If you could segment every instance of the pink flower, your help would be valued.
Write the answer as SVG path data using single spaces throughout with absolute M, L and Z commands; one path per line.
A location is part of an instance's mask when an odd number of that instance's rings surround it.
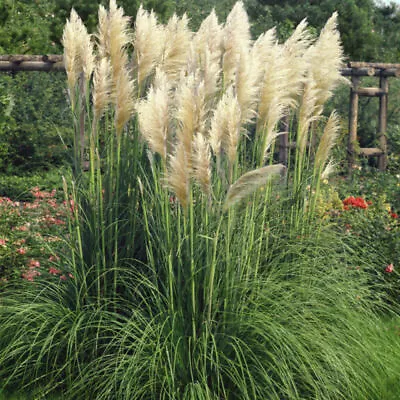
M 44 220 L 47 224 L 52 225 L 50 224 L 59 225 L 65 225 L 65 222 L 61 220 L 48 215 L 44 217 Z
M 58 207 L 57 202 L 55 199 L 49 199 L 47 202 L 49 206 L 50 206 L 55 209 Z
M 385 268 L 385 272 L 388 273 L 392 273 L 394 271 L 394 267 L 392 263 L 386 266 L 388 267 Z
M 53 275 L 57 275 L 61 274 L 61 271 L 60 270 L 53 267 L 50 267 L 48 271 L 49 273 Z
M 65 275 L 61 275 L 60 278 L 60 280 L 65 281 L 67 280 L 67 277 Z
M 18 253 L 22 255 L 24 255 L 26 253 L 26 249 L 22 247 L 21 246 L 18 250 L 17 248 L 17 253 Z
M 31 259 L 28 266 L 30 268 L 35 268 L 40 267 L 40 262 L 36 260 L 32 259 Z
M 74 277 L 72 273 L 68 273 L 69 278 L 74 279 Z
M 56 255 L 52 255 L 49 257 L 49 261 L 51 262 L 55 262 L 59 260 L 60 258 Z
M 39 208 L 40 204 L 39 206 L 39 203 L 35 202 L 36 203 L 25 203 L 24 206 L 25 209 L 35 209 Z
M 31 269 L 22 274 L 22 278 L 28 281 L 33 281 L 36 276 L 40 276 L 41 274 L 40 272 L 34 269 Z
M 6 246 L 6 241 L 8 240 L 4 239 L 0 239 L 0 246 Z

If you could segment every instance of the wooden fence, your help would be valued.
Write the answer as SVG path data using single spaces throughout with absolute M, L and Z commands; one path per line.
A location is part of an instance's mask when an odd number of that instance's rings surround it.
M 357 62 L 349 62 L 346 68 L 341 70 L 342 75 L 350 77 L 351 82 L 350 97 L 348 144 L 347 147 L 349 172 L 351 172 L 357 156 L 374 157 L 378 157 L 378 166 L 381 171 L 385 170 L 387 166 L 387 116 L 389 85 L 388 79 L 392 77 L 400 77 L 400 64 L 375 63 Z M 62 55 L 4 55 L 0 57 L 0 72 L 38 71 L 47 72 L 64 72 L 65 69 Z M 379 147 L 375 148 L 360 148 L 357 137 L 359 96 L 374 97 L 379 97 L 378 129 L 377 136 L 379 143 Z M 296 143 L 289 143 L 288 138 L 288 133 L 280 136 L 279 145 L 279 156 L 280 162 L 287 163 L 289 149 L 295 147 Z M 379 81 L 379 87 L 360 87 L 362 77 L 376 77 Z M 288 120 L 283 122 L 288 125 Z

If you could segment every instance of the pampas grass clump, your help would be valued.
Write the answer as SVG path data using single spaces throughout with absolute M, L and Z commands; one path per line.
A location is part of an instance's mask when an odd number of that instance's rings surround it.
M 63 38 L 69 90 L 75 129 L 74 168 L 64 180 L 65 201 L 70 205 L 65 251 L 59 262 L 70 272 L 68 280 L 50 283 L 39 278 L 0 294 L 0 379 L 3 387 L 40 388 L 43 396 L 58 390 L 70 399 L 214 399 L 381 399 L 384 383 L 396 376 L 400 343 L 390 332 L 381 333 L 378 311 L 385 308 L 364 273 L 347 267 L 367 263 L 332 230 L 318 222 L 313 213 L 321 179 L 337 136 L 339 120 L 335 112 L 324 123 L 323 106 L 341 80 L 339 72 L 343 57 L 334 14 L 316 40 L 309 33 L 303 20 L 285 43 L 279 43 L 273 29 L 252 41 L 243 2 L 237 3 L 223 25 L 212 11 L 196 33 L 189 30 L 187 17 L 174 15 L 164 27 L 153 13 L 140 8 L 133 25 L 113 0 L 107 9 L 100 5 L 98 33 L 90 37 L 74 10 L 66 25 Z M 289 166 L 274 163 L 275 140 L 281 133 L 281 117 L 288 116 L 293 120 L 290 135 L 297 145 Z M 323 132 L 315 150 L 307 146 L 321 125 Z

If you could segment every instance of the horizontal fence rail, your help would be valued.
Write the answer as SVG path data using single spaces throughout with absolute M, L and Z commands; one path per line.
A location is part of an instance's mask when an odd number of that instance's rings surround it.
M 58 55 L 50 54 L 48 55 L 0 55 L 0 71 L 6 72 L 19 71 L 44 71 L 48 72 L 53 71 L 65 71 L 65 68 L 63 60 L 63 55 Z M 341 69 L 341 74 L 346 77 L 355 76 L 400 77 L 400 64 L 382 63 L 356 62 L 352 61 L 347 64 L 347 67 Z
M 387 165 L 387 140 L 386 133 L 387 125 L 388 83 L 387 78 L 393 77 L 395 78 L 400 77 L 400 64 L 357 62 L 352 61 L 348 63 L 346 68 L 341 69 L 341 75 L 351 78 L 349 121 L 348 156 L 348 163 L 350 174 L 355 162 L 355 156 L 378 157 L 379 170 L 385 170 Z M 26 71 L 51 72 L 65 72 L 65 67 L 63 59 L 63 55 L 56 55 L 0 55 L 0 72 L 9 72 L 13 73 Z M 359 148 L 357 138 L 358 112 L 358 100 L 360 96 L 375 97 L 379 97 L 379 128 L 377 134 L 380 148 Z M 288 133 L 281 135 L 279 143 L 279 159 L 283 162 L 287 161 L 289 148 L 295 148 L 297 144 L 288 142 Z M 364 88 L 359 86 L 361 77 L 378 77 L 380 82 L 379 87 Z
M 52 72 L 50 71 L 59 72 L 64 72 L 65 68 L 62 55 L 0 55 L 0 71 L 6 72 L 33 71 Z

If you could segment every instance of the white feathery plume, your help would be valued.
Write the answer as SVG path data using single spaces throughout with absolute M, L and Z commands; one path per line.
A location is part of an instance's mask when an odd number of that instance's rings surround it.
M 196 132 L 193 142 L 193 152 L 192 157 L 193 177 L 198 183 L 203 192 L 207 195 L 210 195 L 211 191 L 211 158 L 210 147 L 205 138 L 202 134 Z
M 314 81 L 310 79 L 307 79 L 304 87 L 300 105 L 298 112 L 297 144 L 297 148 L 300 154 L 304 154 L 306 148 L 308 137 L 309 130 L 312 123 L 320 118 L 322 112 L 322 108 L 317 102 L 319 91 Z
M 181 71 L 181 76 L 183 71 L 186 75 L 196 74 L 197 70 L 199 70 L 200 67 L 199 62 L 200 61 L 196 52 L 195 46 L 192 39 L 189 45 L 189 50 L 187 54 L 186 65 Z
M 92 43 L 91 35 L 89 35 L 85 28 L 85 37 L 82 43 L 82 46 L 80 50 L 81 54 L 83 73 L 86 81 L 89 81 L 91 77 L 95 67 L 95 58 L 93 42 Z
M 252 90 L 257 89 L 256 98 L 257 104 L 254 105 L 256 111 L 260 100 L 261 90 L 263 86 L 263 83 L 266 69 L 271 62 L 275 61 L 271 59 L 275 54 L 275 46 L 277 43 L 275 27 L 260 35 L 251 48 L 249 54 L 249 63 L 251 70 L 251 76 L 252 81 L 256 83 L 255 85 L 256 87 Z
M 261 68 L 260 76 L 263 76 L 264 72 L 264 66 L 267 66 L 274 54 L 273 52 L 273 48 L 277 43 L 276 33 L 276 29 L 272 28 L 264 33 L 262 33 L 254 43 L 251 49 L 251 53 L 252 58 L 257 58 Z
M 94 117 L 97 121 L 100 119 L 110 100 L 111 84 L 111 68 L 110 61 L 105 57 L 100 59 L 95 68 L 93 82 L 93 103 Z
M 245 50 L 246 53 L 249 50 L 251 41 L 250 28 L 249 20 L 242 1 L 238 1 L 229 14 L 224 28 L 223 45 L 224 49 L 223 60 L 223 72 L 224 86 L 225 88 L 235 83 L 235 76 L 241 51 Z
M 294 104 L 296 104 L 303 87 L 308 67 L 308 60 L 305 56 L 306 51 L 308 50 L 311 44 L 312 38 L 307 28 L 309 26 L 304 18 L 298 25 L 292 34 L 283 45 L 283 54 L 282 56 L 290 67 L 287 76 L 288 94 L 293 100 Z
M 109 22 L 108 13 L 104 6 L 100 4 L 98 12 L 98 24 L 96 38 L 97 38 L 98 46 L 99 57 L 102 58 L 110 57 L 109 48 L 110 48 L 109 27 Z
M 286 171 L 286 167 L 280 163 L 276 165 L 271 165 L 254 170 L 248 172 L 243 175 L 233 184 L 230 187 L 227 194 L 224 205 L 224 210 L 226 210 L 230 207 L 256 191 L 260 187 L 265 185 L 273 176 L 280 175 L 282 176 Z
M 297 27 L 293 33 L 283 45 L 278 44 L 275 39 L 275 31 L 269 31 L 263 36 L 259 38 L 254 47 L 260 54 L 260 58 L 264 64 L 264 82 L 261 91 L 258 112 L 257 130 L 263 137 L 263 150 L 265 157 L 268 146 L 276 136 L 276 127 L 281 118 L 287 113 L 289 108 L 297 106 L 298 98 L 304 85 L 307 65 L 305 54 L 311 43 L 311 37 L 307 30 L 307 24 L 304 19 Z
M 213 58 L 219 61 L 222 55 L 223 35 L 223 27 L 218 23 L 218 19 L 214 8 L 209 15 L 205 18 L 201 24 L 199 30 L 195 34 L 193 40 L 198 53 L 202 53 L 206 47 L 208 48 Z
M 187 60 L 190 50 L 190 46 L 192 37 L 192 33 L 188 28 L 188 19 L 186 15 L 184 15 L 180 18 L 174 14 L 170 19 L 165 27 L 164 47 L 163 52 L 161 66 L 171 81 L 179 81 L 181 70 L 185 68 L 187 64 Z
M 267 143 L 271 143 L 271 138 L 275 137 L 277 125 L 289 107 L 293 104 L 293 100 L 290 95 L 290 87 L 287 81 L 290 69 L 286 62 L 284 55 L 283 46 L 276 43 L 270 48 L 271 54 L 270 61 L 265 67 L 258 108 L 258 117 L 256 130 L 262 144 L 260 151 L 260 156 L 265 157 L 267 149 Z
M 184 150 L 187 154 L 189 166 L 190 164 L 192 149 L 192 141 L 196 132 L 201 133 L 204 131 L 205 116 L 205 103 L 204 82 L 199 80 L 195 74 L 191 74 L 187 77 L 182 74 L 182 76 L 176 91 L 176 110 L 175 117 L 178 123 L 177 132 L 177 136 L 179 140 L 183 145 Z
M 132 33 L 129 27 L 130 17 L 125 16 L 122 8 L 117 7 L 115 0 L 110 0 L 108 16 L 108 31 L 109 47 L 108 52 L 110 56 L 112 71 L 112 78 L 115 90 L 121 75 L 126 73 L 126 68 L 128 60 L 126 49 L 132 41 Z M 113 92 L 114 97 L 118 95 Z
M 200 63 L 200 70 L 202 74 L 202 78 L 204 82 L 204 87 L 206 103 L 208 108 L 211 109 L 214 101 L 215 100 L 215 96 L 218 91 L 220 87 L 220 81 L 221 69 L 219 61 L 214 57 L 209 48 L 206 48 L 203 53 L 203 57 Z
M 149 76 L 160 61 L 164 45 L 164 29 L 162 25 L 158 24 L 157 18 L 154 12 L 152 10 L 150 13 L 143 9 L 141 4 L 136 17 L 135 26 L 134 43 L 133 41 L 137 76 L 137 84 L 139 88 L 148 75 Z
M 242 123 L 249 123 L 256 115 L 256 109 L 259 96 L 260 87 L 259 70 L 260 65 L 257 58 L 251 56 L 255 54 L 246 49 L 242 49 L 239 56 L 235 82 L 235 90 L 241 110 Z
M 199 29 L 195 34 L 193 38 L 193 44 L 198 66 L 202 74 L 202 78 L 204 81 L 206 99 L 209 107 L 212 107 L 212 101 L 215 94 L 219 89 L 221 69 L 220 62 L 221 64 L 223 37 L 223 28 L 219 23 L 214 9 L 201 24 Z
M 72 96 L 75 89 L 75 86 L 78 80 L 79 76 L 83 69 L 81 57 L 80 59 L 83 37 L 83 24 L 75 10 L 72 7 L 70 15 L 70 19 L 66 22 L 63 32 L 62 42 L 64 49 L 64 62 L 67 75 L 68 85 Z
M 153 153 L 159 153 L 165 163 L 167 159 L 168 143 L 169 111 L 169 87 L 164 73 L 157 68 L 155 83 L 150 88 L 146 99 L 143 100 L 138 103 L 137 108 L 139 124 L 139 128 L 141 133 L 148 143 Z
M 236 158 L 238 144 L 240 139 L 241 129 L 241 119 L 242 121 L 240 106 L 236 96 L 234 94 L 232 88 L 229 88 L 222 97 L 217 106 L 211 121 L 211 128 L 209 134 L 209 142 L 214 153 L 217 157 L 221 156 L 222 152 L 225 152 L 231 165 L 233 165 Z
M 153 85 L 155 89 L 160 89 L 165 88 L 167 92 L 171 89 L 170 86 L 170 82 L 169 84 L 168 78 L 166 74 L 161 68 L 157 67 L 156 69 L 155 76 L 153 81 Z
M 117 76 L 117 80 L 114 84 L 115 86 L 114 90 L 115 112 L 115 125 L 117 136 L 121 134 L 123 129 L 132 116 L 134 111 L 135 106 L 134 99 L 134 82 L 131 78 L 129 72 L 125 66 L 120 72 L 121 73 Z
M 317 104 L 322 105 L 331 97 L 335 88 L 341 83 L 349 81 L 341 75 L 340 70 L 344 62 L 344 55 L 339 33 L 337 29 L 337 11 L 329 19 L 322 30 L 317 41 L 307 51 L 305 56 L 309 63 L 309 75 L 314 79 L 319 90 Z
M 327 179 L 328 179 L 331 174 L 335 172 L 335 169 L 337 165 L 333 160 L 329 160 L 326 166 L 322 172 L 321 177 L 322 180 Z
M 117 135 L 121 134 L 123 129 L 133 114 L 134 108 L 134 103 L 133 99 L 134 91 L 134 83 L 128 71 L 128 55 L 126 49 L 132 41 L 132 34 L 129 25 L 130 18 L 124 15 L 123 9 L 118 7 L 115 0 L 110 0 L 108 13 L 103 6 L 99 8 L 99 24 L 97 37 L 99 44 L 99 51 L 100 57 L 109 59 L 111 74 L 111 100 L 115 106 L 115 126 Z
M 189 199 L 190 181 L 190 177 L 188 165 L 188 159 L 182 143 L 180 141 L 175 147 L 174 155 L 173 153 L 169 158 L 169 165 L 168 170 L 167 183 L 170 188 L 175 194 L 178 200 L 184 209 L 186 209 L 188 204 Z
M 340 121 L 337 114 L 334 110 L 328 119 L 324 129 L 315 157 L 315 170 L 321 173 L 323 169 L 328 160 L 331 151 L 334 146 L 339 135 L 340 129 Z

